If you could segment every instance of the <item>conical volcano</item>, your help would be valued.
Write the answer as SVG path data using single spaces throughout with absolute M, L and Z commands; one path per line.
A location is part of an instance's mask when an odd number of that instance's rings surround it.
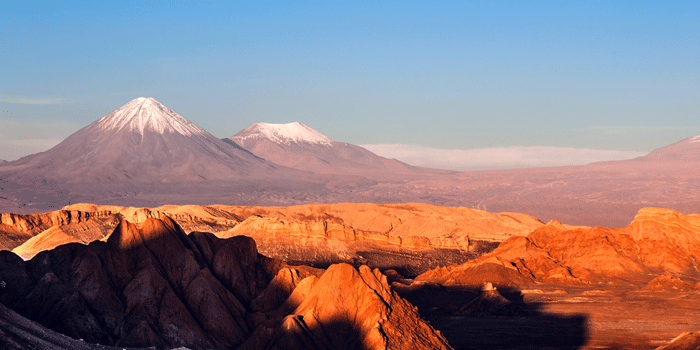
M 394 159 L 388 159 L 377 155 L 359 146 L 342 142 L 337 142 L 316 130 L 302 123 L 295 122 L 284 124 L 257 123 L 222 141 L 239 146 L 273 163 L 301 170 L 309 171 L 319 174 L 352 174 L 374 179 L 379 178 L 394 178 L 399 174 L 424 176 L 430 174 L 443 174 L 449 172 L 439 170 L 415 167 Z
M 100 183 L 123 180 L 153 183 L 192 182 L 233 179 L 255 175 L 261 172 L 275 172 L 275 167 L 238 146 L 227 144 L 153 99 L 141 97 L 133 100 L 73 134 L 50 150 L 20 159 L 4 169 L 15 171 L 18 179 L 38 176 L 63 183 Z

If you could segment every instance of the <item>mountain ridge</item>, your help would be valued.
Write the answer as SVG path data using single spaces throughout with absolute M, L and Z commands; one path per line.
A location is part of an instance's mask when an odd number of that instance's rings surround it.
M 184 347 L 192 349 L 300 349 L 304 348 L 363 349 L 452 349 L 445 338 L 424 320 L 414 307 L 390 288 L 386 277 L 377 270 L 362 265 L 358 269 L 347 264 L 335 264 L 324 270 L 301 266 L 292 266 L 259 254 L 254 240 L 248 237 L 220 239 L 209 233 L 193 232 L 188 235 L 168 216 L 159 219 L 149 218 L 139 225 L 122 219 L 107 240 L 88 244 L 67 244 L 42 252 L 40 257 L 25 262 L 12 252 L 0 251 L 1 304 L 17 313 L 12 315 L 0 307 L 0 328 L 5 324 L 31 324 L 38 339 L 14 328 L 0 330 L 0 343 L 4 349 L 18 341 L 28 342 L 25 347 L 35 348 L 32 343 L 44 344 L 48 341 L 69 344 L 72 338 L 110 346 L 167 348 Z M 59 337 L 45 328 L 67 336 Z
M 94 123 L 78 131 L 50 150 L 0 165 L 0 211 L 32 213 L 54 210 L 72 203 L 84 202 L 151 207 L 169 204 L 291 205 L 316 203 L 359 202 L 381 203 L 418 202 L 444 206 L 462 206 L 494 212 L 521 212 L 546 221 L 554 219 L 574 225 L 621 227 L 627 224 L 642 206 L 666 207 L 683 212 L 698 211 L 700 180 L 697 170 L 700 165 L 700 136 L 693 136 L 654 151 L 644 157 L 629 160 L 602 162 L 576 166 L 456 172 L 411 166 L 394 159 L 383 158 L 361 147 L 331 140 L 331 144 L 302 142 L 310 138 L 299 137 L 297 142 L 275 142 L 263 137 L 249 137 L 238 144 L 230 138 L 223 139 L 189 130 L 190 137 L 176 130 L 188 126 L 173 120 L 172 124 L 153 121 L 145 116 L 149 113 L 171 114 L 151 99 L 141 98 L 133 102 L 136 109 L 109 123 L 109 128 Z

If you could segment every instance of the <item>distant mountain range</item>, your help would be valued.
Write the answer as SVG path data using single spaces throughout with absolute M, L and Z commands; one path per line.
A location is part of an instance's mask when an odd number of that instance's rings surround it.
M 297 169 L 309 171 L 321 174 L 353 174 L 372 178 L 383 175 L 402 174 L 411 175 L 438 173 L 448 173 L 443 171 L 412 166 L 394 159 L 388 159 L 377 155 L 361 147 L 343 142 L 337 142 L 308 126 L 297 122 L 285 124 L 279 124 L 257 123 L 224 140 L 233 145 L 239 146 L 250 151 L 254 154 L 274 163 Z
M 553 218 L 570 224 L 621 226 L 629 222 L 640 208 L 648 206 L 664 207 L 688 213 L 698 212 L 700 202 L 700 136 L 695 136 L 656 150 L 643 157 L 630 160 L 594 163 L 582 166 L 456 172 L 417 167 L 379 156 L 359 146 L 335 141 L 310 127 L 300 123 L 278 124 L 257 123 L 226 139 L 219 139 L 151 98 L 138 98 L 78 131 L 50 150 L 0 164 L 0 212 L 34 213 L 58 209 L 71 203 L 82 202 L 131 206 L 153 206 L 172 204 L 287 205 L 312 203 L 359 202 L 386 203 L 413 202 L 525 213 L 547 221 Z

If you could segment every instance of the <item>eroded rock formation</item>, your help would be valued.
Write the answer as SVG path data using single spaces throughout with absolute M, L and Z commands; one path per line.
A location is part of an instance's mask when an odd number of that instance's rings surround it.
M 672 340 L 669 344 L 659 347 L 655 350 L 695 350 L 700 349 L 700 332 L 684 332 L 677 337 Z
M 74 241 L 89 242 L 101 238 L 109 234 L 121 219 L 108 211 L 95 210 L 91 211 L 77 210 L 61 210 L 40 214 L 20 214 L 4 213 L 0 214 L 0 250 L 10 250 L 24 243 L 31 238 L 40 234 L 52 228 L 59 227 L 63 234 L 73 237 Z M 50 249 L 56 246 L 42 245 L 42 249 Z M 53 235 L 50 233 L 45 236 Z
M 568 229 L 555 221 L 535 230 L 526 237 L 521 236 L 511 237 L 492 252 L 481 257 L 463 264 L 434 269 L 419 276 L 415 280 L 431 281 L 445 285 L 480 285 L 485 282 L 492 282 L 497 285 L 514 286 L 526 285 L 536 281 L 552 283 L 596 283 L 611 282 L 638 285 L 644 285 L 656 276 L 668 273 L 697 282 L 700 277 L 700 214 L 686 215 L 667 209 L 645 208 L 640 210 L 634 221 L 623 229 L 609 229 L 600 227 Z
M 140 224 L 148 218 L 158 218 L 165 215 L 173 219 L 187 232 L 197 231 L 210 232 L 222 238 L 243 235 L 253 237 L 264 255 L 281 259 L 294 264 L 309 264 L 321 267 L 340 262 L 367 263 L 375 267 L 399 269 L 404 274 L 414 276 L 440 264 L 460 263 L 492 250 L 500 242 L 514 235 L 524 235 L 545 224 L 533 217 L 515 213 L 494 214 L 475 209 L 442 207 L 422 204 L 368 204 L 340 203 L 329 205 L 312 205 L 280 207 L 196 206 L 166 206 L 155 208 L 140 208 L 78 204 L 65 208 L 79 217 L 89 217 L 82 231 L 57 223 L 61 230 L 52 229 L 48 224 L 7 226 L 7 230 L 23 236 L 23 246 L 5 246 L 27 259 L 42 250 L 52 248 L 61 242 L 87 242 L 104 237 L 118 221 L 124 219 Z M 35 216 L 24 214 L 25 222 Z M 40 236 L 28 241 L 31 236 Z
M 278 260 L 266 258 L 258 253 L 254 239 L 242 235 L 223 240 L 209 233 L 194 232 L 188 235 L 171 219 L 163 215 L 160 219 L 149 218 L 139 225 L 123 220 L 105 242 L 95 241 L 88 244 L 67 244 L 38 254 L 29 262 L 8 251 L 0 251 L 0 280 L 4 282 L 0 297 L 0 302 L 22 316 L 56 332 L 91 343 L 120 346 L 169 348 L 183 346 L 193 349 L 222 349 L 226 348 L 273 349 L 315 348 L 320 349 L 400 349 L 406 346 L 402 337 L 411 336 L 419 348 L 449 348 L 446 340 L 420 317 L 415 308 L 392 291 L 381 273 L 364 266 L 358 270 L 347 264 L 333 265 L 327 271 L 301 266 L 292 267 Z M 11 331 L 3 330 L 0 340 L 8 342 L 17 340 Z

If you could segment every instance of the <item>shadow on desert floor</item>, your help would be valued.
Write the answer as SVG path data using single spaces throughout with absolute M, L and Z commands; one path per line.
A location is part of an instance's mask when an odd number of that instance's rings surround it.
M 541 303 L 524 303 L 522 293 L 517 290 L 498 287 L 500 294 L 511 302 L 507 308 L 492 308 L 486 307 L 468 314 L 460 313 L 459 308 L 477 298 L 481 292 L 479 288 L 464 288 L 457 290 L 450 290 L 433 288 L 414 291 L 405 291 L 398 293 L 418 308 L 420 314 L 445 336 L 455 349 L 582 349 L 588 341 L 589 332 L 587 316 L 581 314 L 565 315 L 544 312 Z

